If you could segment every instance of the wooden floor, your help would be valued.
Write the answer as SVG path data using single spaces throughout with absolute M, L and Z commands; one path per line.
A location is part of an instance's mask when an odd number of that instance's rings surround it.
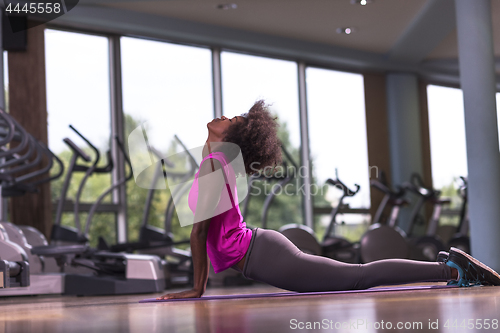
M 475 287 L 467 288 L 390 292 L 270 298 L 242 299 L 138 304 L 139 300 L 157 295 L 145 295 L 98 297 L 43 296 L 0 298 L 0 333 L 9 332 L 215 332 L 219 333 L 242 332 L 379 332 L 392 327 L 392 331 L 398 331 L 396 324 L 412 327 L 414 331 L 451 332 L 478 332 L 479 323 L 490 328 L 486 332 L 499 331 L 498 322 L 500 318 L 500 287 Z M 233 288 L 216 288 L 207 290 L 208 295 L 278 292 L 282 290 L 260 285 L 247 287 Z M 316 322 L 316 329 L 306 330 L 309 321 L 311 326 Z M 490 326 L 494 318 L 497 326 Z M 430 323 L 438 330 L 429 329 Z M 449 328 L 445 327 L 447 320 Z

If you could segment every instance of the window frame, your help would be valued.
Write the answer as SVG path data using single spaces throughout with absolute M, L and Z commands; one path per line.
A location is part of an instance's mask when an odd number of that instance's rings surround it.
M 122 34 L 104 32 L 92 29 L 81 28 L 52 23 L 47 25 L 46 29 L 65 31 L 104 37 L 108 38 L 110 44 L 109 53 L 109 71 L 110 89 L 111 135 L 116 135 L 124 141 L 123 104 L 121 77 L 120 37 L 129 37 L 166 43 L 210 49 L 212 56 L 212 81 L 214 117 L 221 117 L 222 111 L 221 52 L 229 52 L 289 61 L 297 62 L 298 73 L 299 101 L 300 147 L 301 156 L 300 167 L 307 169 L 307 175 L 303 180 L 304 187 L 309 189 L 311 182 L 311 171 L 308 164 L 310 157 L 310 144 L 309 140 L 306 83 L 305 72 L 308 67 L 365 75 L 360 69 L 349 69 L 344 66 L 331 66 L 292 57 L 281 57 L 262 52 L 250 52 L 240 49 L 221 47 L 215 45 L 192 43 L 176 39 L 171 39 L 140 35 Z M 126 217 L 126 211 L 127 207 L 125 190 L 114 190 L 113 195 L 113 203 L 101 206 L 97 211 L 102 212 L 114 212 L 117 217 L 117 242 L 124 242 L 128 240 Z M 303 214 L 303 220 L 305 224 L 313 228 L 313 215 L 330 213 L 332 207 L 322 207 L 314 206 L 310 197 L 310 193 L 306 190 L 306 196 L 302 196 Z M 119 153 L 118 148 L 113 140 L 111 149 L 117 165 L 112 174 L 112 185 L 125 173 L 125 164 Z M 360 208 L 347 208 L 340 211 L 345 214 L 368 214 L 370 209 Z M 88 208 L 82 205 L 80 211 L 85 212 Z

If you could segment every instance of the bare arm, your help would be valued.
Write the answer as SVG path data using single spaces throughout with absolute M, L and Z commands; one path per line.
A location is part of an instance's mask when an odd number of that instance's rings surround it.
M 209 264 L 206 245 L 208 231 L 211 219 L 212 218 L 208 218 L 196 223 L 194 223 L 190 238 L 190 242 L 193 261 L 194 277 L 194 285 L 192 289 L 183 292 L 166 294 L 156 299 L 192 298 L 197 298 L 202 296 L 206 289 L 208 278 Z M 206 160 L 200 168 L 198 185 L 199 191 L 195 217 L 195 221 L 200 220 L 200 215 L 211 216 L 217 205 L 220 199 L 220 194 L 224 183 L 213 177 L 201 177 L 211 173 L 215 170 L 222 168 L 220 164 L 217 160 Z
M 177 293 L 164 294 L 156 299 L 192 298 L 197 298 L 202 296 L 205 291 L 208 278 L 209 264 L 206 247 L 206 243 L 208 228 L 210 223 L 210 219 L 194 224 L 190 237 L 192 257 L 193 258 L 194 280 L 194 285 L 192 289 Z

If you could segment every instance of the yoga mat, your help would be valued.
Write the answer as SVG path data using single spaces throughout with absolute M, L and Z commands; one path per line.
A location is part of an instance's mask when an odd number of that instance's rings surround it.
M 439 285 L 425 285 L 423 286 L 420 285 L 416 286 L 407 286 L 385 287 L 379 287 L 361 290 L 334 291 L 324 292 L 305 292 L 303 293 L 293 292 L 266 293 L 250 294 L 215 295 L 207 296 L 203 296 L 200 298 L 188 298 L 178 299 L 158 300 L 155 298 L 151 298 L 140 300 L 139 303 L 164 302 L 193 301 L 219 300 L 236 299 L 262 298 L 277 297 L 302 296 L 332 295 L 337 294 L 360 293 L 387 292 L 403 291 L 424 290 L 438 289 L 457 288 L 457 286 Z

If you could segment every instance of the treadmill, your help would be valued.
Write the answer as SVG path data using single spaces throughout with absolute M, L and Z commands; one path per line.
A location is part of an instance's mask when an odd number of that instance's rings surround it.
M 91 273 L 66 273 L 64 280 L 64 294 L 85 296 L 94 295 L 113 295 L 120 294 L 153 293 L 160 292 L 165 289 L 165 279 L 161 260 L 158 256 L 150 255 L 140 255 L 121 253 L 116 253 L 90 248 L 86 242 L 92 218 L 102 200 L 115 189 L 126 184 L 132 177 L 131 168 L 129 174 L 102 193 L 98 199 L 91 208 L 83 232 L 79 227 L 78 220 L 75 219 L 76 227 L 76 237 L 72 238 L 77 241 L 72 245 L 54 245 L 34 247 L 32 252 L 43 256 L 56 258 L 62 267 L 69 266 L 88 269 Z M 75 156 L 83 157 L 85 153 L 73 144 L 71 148 Z M 116 136 L 115 138 L 118 146 L 122 153 L 126 156 L 124 146 Z M 78 211 L 78 201 L 75 201 L 75 215 Z M 91 145 L 89 141 L 73 128 L 83 139 Z M 87 170 L 86 175 L 93 174 Z M 80 183 L 79 192 L 83 189 Z
M 62 162 L 46 147 L 31 136 L 11 117 L 0 109 L 0 155 L 2 159 L 0 163 L 1 197 L 19 196 L 28 192 L 37 193 L 37 185 L 57 178 L 62 174 L 63 168 Z M 44 294 L 61 294 L 63 285 L 63 276 L 57 273 L 53 274 L 45 274 L 45 258 L 37 256 L 32 254 L 30 245 L 19 227 L 8 222 L 0 222 L 0 281 L 0 296 Z M 54 175 L 33 181 L 34 178 L 46 173 L 52 168 L 55 160 L 59 165 L 59 172 Z M 6 145 L 11 142 L 18 142 L 17 146 L 11 149 Z M 26 173 L 27 169 L 32 170 L 35 166 L 37 170 Z M 42 161 L 45 156 L 46 165 Z
M 83 232 L 75 244 L 65 245 L 48 245 L 42 234 L 38 234 L 31 229 L 30 240 L 34 240 L 42 246 L 31 246 L 20 227 L 6 223 L 11 233 L 19 244 L 12 241 L 3 225 L 0 234 L 0 258 L 4 261 L 1 266 L 3 279 L 2 285 L 7 285 L 5 277 L 9 271 L 9 288 L 0 289 L 0 295 L 64 294 L 79 295 L 104 295 L 161 292 L 165 286 L 165 281 L 160 258 L 148 255 L 131 255 L 105 252 L 92 249 L 82 241 L 86 236 Z M 14 162 L 9 170 L 5 170 L 5 163 L 0 163 L 0 168 L 8 172 L 2 173 L 2 185 L 21 194 L 18 184 L 35 191 L 33 184 L 24 183 L 16 183 L 15 180 L 27 180 L 27 176 L 33 173 L 12 178 L 8 173 L 26 169 L 26 165 L 34 163 L 22 161 L 21 166 L 13 168 Z M 37 258 L 41 262 L 51 260 L 57 264 L 59 272 L 47 272 L 43 264 L 36 265 L 38 273 L 28 272 L 31 262 L 35 263 Z M 21 127 L 16 125 L 16 132 L 12 137 L 28 143 L 35 143 Z M 30 285 L 22 285 L 12 288 L 20 272 L 27 274 Z M 10 152 L 7 158 L 7 163 L 23 157 Z M 81 273 L 67 273 L 69 267 L 81 269 Z M 110 189 L 108 193 L 113 189 L 124 184 L 126 180 L 122 179 Z M 42 152 L 44 148 L 40 145 L 29 150 Z M 52 166 L 52 158 L 49 165 L 36 173 L 45 172 Z M 6 136 L 11 136 L 9 132 L 5 131 Z M 77 154 L 81 155 L 83 151 L 79 150 Z M 25 267 L 17 270 L 16 267 Z M 50 181 L 52 177 L 45 180 Z M 73 148 L 78 148 L 75 144 Z

